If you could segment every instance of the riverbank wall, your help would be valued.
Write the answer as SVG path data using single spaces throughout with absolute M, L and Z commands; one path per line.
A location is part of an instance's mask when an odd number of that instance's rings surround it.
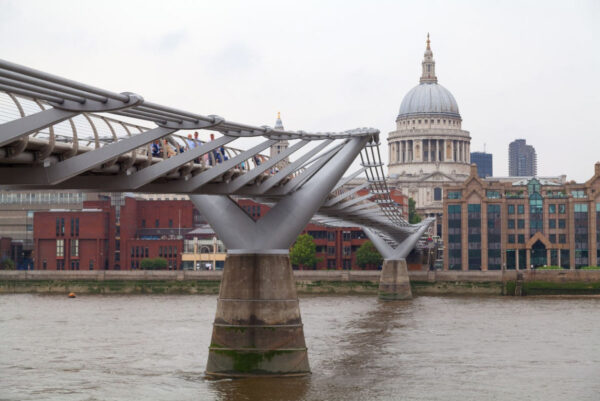
M 218 294 L 222 271 L 136 271 L 0 271 L 0 294 L 17 293 L 66 294 L 73 292 L 80 294 Z M 577 295 L 600 294 L 600 270 L 534 270 L 532 271 L 486 271 L 409 271 L 413 295 L 547 295 L 568 294 Z M 298 294 L 330 294 L 377 295 L 380 271 L 335 271 L 294 271 Z

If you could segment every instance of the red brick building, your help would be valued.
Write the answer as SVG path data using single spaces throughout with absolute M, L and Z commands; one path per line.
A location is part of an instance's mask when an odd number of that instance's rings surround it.
M 63 270 L 132 269 L 139 268 L 141 259 L 161 257 L 167 260 L 169 268 L 176 269 L 181 265 L 181 252 L 183 248 L 183 234 L 193 228 L 194 210 L 192 203 L 184 200 L 164 201 L 140 200 L 123 196 L 96 201 L 86 201 L 82 211 L 56 210 L 34 213 L 34 241 L 35 245 L 34 262 L 34 269 Z
M 84 202 L 82 210 L 53 210 L 34 213 L 34 268 L 40 270 L 96 270 L 101 269 L 120 270 L 139 269 L 143 258 L 165 258 L 169 269 L 181 269 L 185 235 L 200 223 L 200 216 L 190 200 L 145 200 L 118 196 L 111 198 Z M 357 227 L 344 228 L 324 226 L 310 223 L 302 232 L 312 236 L 315 240 L 318 261 L 316 269 L 357 269 L 355 252 L 366 240 L 364 233 Z M 242 198 L 238 203 L 255 221 L 259 219 L 270 211 L 269 206 Z

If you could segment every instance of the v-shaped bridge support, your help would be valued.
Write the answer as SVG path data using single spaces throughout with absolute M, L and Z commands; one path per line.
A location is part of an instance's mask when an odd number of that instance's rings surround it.
M 379 252 L 384 258 L 380 279 L 379 290 L 379 298 L 385 300 L 397 300 L 412 299 L 412 294 L 407 267 L 406 258 L 416 244 L 419 239 L 434 220 L 435 219 L 427 219 L 422 223 L 420 227 L 407 238 L 394 248 L 387 243 L 378 233 L 369 228 L 363 227 L 363 230 Z
M 295 283 L 289 259 L 289 248 L 341 178 L 343 174 L 367 142 L 368 138 L 352 138 L 330 155 L 328 160 L 294 191 L 284 196 L 265 216 L 255 222 L 230 197 L 218 195 L 190 195 L 191 199 L 229 249 L 222 278 L 206 373 L 215 376 L 282 375 L 302 375 L 310 373 L 308 359 Z

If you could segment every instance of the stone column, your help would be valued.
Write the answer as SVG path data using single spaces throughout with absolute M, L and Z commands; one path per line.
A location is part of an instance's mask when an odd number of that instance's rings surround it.
M 597 230 L 596 209 L 595 202 L 591 201 L 588 204 L 588 223 L 589 221 L 588 230 L 588 239 L 589 243 L 588 250 L 588 265 L 593 266 L 598 266 L 597 253 L 597 241 L 596 236 Z
M 515 263 L 516 269 L 517 271 L 520 270 L 519 261 L 519 255 L 520 249 L 516 248 L 515 251 L 515 258 L 516 256 Z
M 405 259 L 395 260 L 388 260 L 384 260 L 380 278 L 379 291 L 378 289 L 379 298 L 385 300 L 405 300 L 413 298 L 407 269 L 407 264 Z
M 467 271 L 469 266 L 468 253 L 468 205 L 466 201 L 461 202 L 461 262 L 463 271 Z
M 546 253 L 547 253 L 546 257 L 547 257 L 546 261 L 546 265 L 549 266 L 551 265 L 551 249 L 547 249 Z
M 488 203 L 484 200 L 481 204 L 481 257 L 481 271 L 488 271 L 488 236 L 488 224 L 487 207 Z
M 439 140 L 436 139 L 435 142 L 435 156 L 434 160 L 437 161 L 439 161 Z
M 559 248 L 557 248 L 557 254 L 558 266 L 561 266 L 562 268 L 561 261 L 561 249 Z
M 265 375 L 299 376 L 310 373 L 308 359 L 295 283 L 288 254 L 229 254 L 226 260 L 221 283 L 206 372 L 209 376 L 239 377 Z
M 526 250 L 526 269 L 529 270 L 531 269 L 531 250 L 532 249 L 528 248 Z

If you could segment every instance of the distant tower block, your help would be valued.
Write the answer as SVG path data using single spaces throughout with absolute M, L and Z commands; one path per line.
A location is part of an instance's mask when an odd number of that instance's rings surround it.
M 537 157 L 536 152 L 533 146 L 527 145 L 525 139 L 517 139 L 509 144 L 509 176 L 537 176 Z
M 270 157 L 272 158 L 284 151 L 288 148 L 289 144 L 288 140 L 283 140 L 276 143 L 270 147 Z M 275 124 L 274 129 L 283 131 L 284 127 L 282 123 L 280 112 L 277 113 L 277 119 Z M 287 158 L 282 159 L 278 164 L 277 162 L 276 168 L 280 169 L 289 164 L 289 158 L 285 157 Z

